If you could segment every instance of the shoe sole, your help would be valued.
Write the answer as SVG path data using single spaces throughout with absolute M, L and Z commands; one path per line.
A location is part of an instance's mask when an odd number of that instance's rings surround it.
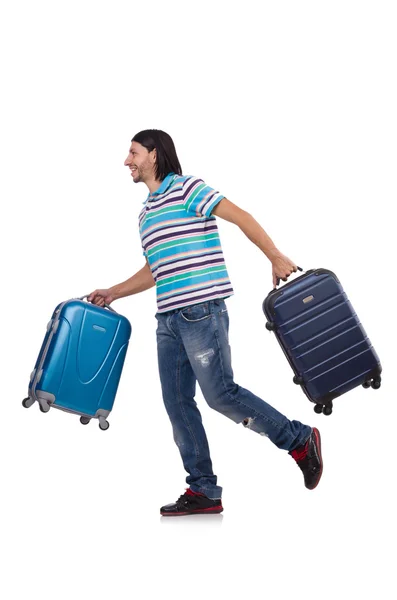
M 223 511 L 223 507 L 220 508 L 218 507 L 214 508 L 211 508 L 192 511 L 171 513 L 165 512 L 160 511 L 160 515 L 168 517 L 169 516 L 171 517 L 184 516 L 196 514 L 217 514 L 222 512 Z
M 322 475 L 323 469 L 323 465 L 321 449 L 321 438 L 319 430 L 317 428 L 313 428 L 313 432 L 315 436 L 316 440 L 316 447 L 318 454 L 320 462 L 320 471 L 316 484 L 312 487 L 308 488 L 306 488 L 311 490 L 315 489 L 320 481 Z

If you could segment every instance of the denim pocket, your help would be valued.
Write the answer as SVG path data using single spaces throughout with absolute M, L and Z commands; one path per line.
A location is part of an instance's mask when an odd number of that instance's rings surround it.
M 188 322 L 195 322 L 200 321 L 211 318 L 210 306 L 209 308 L 209 302 L 205 302 L 203 303 L 194 305 L 181 309 L 180 313 L 183 319 Z

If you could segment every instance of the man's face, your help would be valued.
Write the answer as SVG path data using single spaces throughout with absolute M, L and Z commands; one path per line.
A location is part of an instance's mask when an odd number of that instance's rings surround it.
M 145 182 L 154 178 L 155 178 L 156 150 L 150 152 L 143 146 L 137 142 L 133 141 L 131 144 L 128 155 L 124 163 L 130 170 L 134 183 Z

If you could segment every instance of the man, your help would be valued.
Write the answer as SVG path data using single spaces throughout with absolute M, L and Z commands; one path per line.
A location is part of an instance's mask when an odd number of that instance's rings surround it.
M 228 338 L 229 320 L 225 300 L 233 294 L 222 251 L 215 216 L 236 224 L 251 241 L 259 247 L 271 262 L 274 287 L 297 270 L 297 266 L 278 250 L 270 238 L 252 216 L 209 187 L 200 178 L 184 176 L 171 137 L 161 130 L 144 130 L 133 137 L 125 164 L 130 170 L 134 183 L 143 182 L 148 186 L 149 194 L 139 215 L 139 228 L 146 265 L 129 279 L 108 289 L 98 289 L 90 294 L 88 300 L 100 306 L 156 286 L 158 363 L 164 403 L 173 427 L 173 436 L 181 454 L 189 486 L 176 502 L 162 507 L 160 511 L 163 516 L 177 516 L 200 513 L 218 513 L 222 511 L 222 491 L 213 472 L 208 444 L 200 413 L 194 399 L 197 380 L 208 405 L 233 420 L 270 439 L 276 446 L 289 452 L 302 470 L 306 487 L 314 490 L 322 475 L 321 441 L 319 431 L 297 421 L 291 421 L 257 396 L 234 382 Z

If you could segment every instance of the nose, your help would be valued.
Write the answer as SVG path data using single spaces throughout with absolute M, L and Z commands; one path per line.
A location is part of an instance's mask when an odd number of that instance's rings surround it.
M 132 159 L 131 155 L 128 155 L 124 162 L 124 166 L 129 166 L 131 163 L 131 157 Z

